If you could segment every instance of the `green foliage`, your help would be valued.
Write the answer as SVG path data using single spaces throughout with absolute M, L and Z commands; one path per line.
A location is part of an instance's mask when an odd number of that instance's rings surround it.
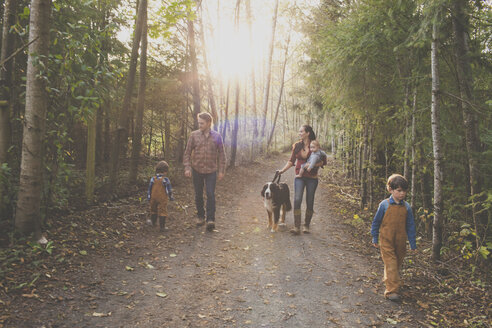
M 13 222 L 14 209 L 16 205 L 16 197 L 18 190 L 18 186 L 16 183 L 16 176 L 12 169 L 7 162 L 0 165 L 0 204 L 3 206 L 0 206 L 0 222 L 3 220 L 7 220 Z
M 45 245 L 44 246 L 36 242 L 28 242 L 28 244 L 31 248 L 33 252 L 33 253 L 37 254 L 46 253 L 49 255 L 51 255 L 53 251 L 54 248 L 53 241 L 50 241 Z
M 416 92 L 416 141 L 417 189 L 425 178 L 432 192 L 432 143 L 430 111 L 431 96 L 430 73 L 430 37 L 432 24 L 438 23 L 440 34 L 440 63 L 441 88 L 444 92 L 441 98 L 441 137 L 443 141 L 444 169 L 443 189 L 445 202 L 446 229 L 449 233 L 449 249 L 471 260 L 478 257 L 490 258 L 489 249 L 490 231 L 486 244 L 477 247 L 471 212 L 467 192 L 468 168 L 463 115 L 459 99 L 460 91 L 456 76 L 455 43 L 452 22 L 455 2 L 449 0 L 431 1 L 396 1 L 366 0 L 342 5 L 336 2 L 323 0 L 307 30 L 309 36 L 307 49 L 311 60 L 305 67 L 311 99 L 321 99 L 323 110 L 329 112 L 335 135 L 343 138 L 343 159 L 349 172 L 355 170 L 359 148 L 362 144 L 364 127 L 368 126 L 372 134 L 371 141 L 373 158 L 372 170 L 377 191 L 384 185 L 385 175 L 395 172 L 403 173 L 405 145 L 409 137 L 406 125 L 411 113 L 414 89 Z M 492 175 L 492 132 L 490 128 L 492 113 L 490 94 L 492 75 L 489 69 L 492 59 L 490 50 L 491 12 L 489 3 L 467 1 L 465 5 L 466 14 L 469 19 L 470 43 L 470 57 L 473 80 L 473 111 L 478 115 L 480 140 L 484 151 L 475 155 L 483 181 L 484 193 L 475 197 L 482 209 L 491 216 L 491 180 L 485 178 Z M 424 213 L 422 209 L 417 216 L 425 219 L 425 223 L 432 218 L 432 213 Z M 417 190 L 415 200 L 419 209 L 424 196 Z M 468 228 L 459 228 L 466 224 Z
M 149 17 L 150 20 L 149 25 L 149 36 L 156 39 L 161 38 L 167 39 L 171 37 L 173 32 L 171 28 L 176 25 L 179 20 L 184 19 L 194 20 L 196 17 L 196 2 L 192 0 L 173 0 L 169 2 L 162 2 L 161 6 L 157 12 L 156 17 Z

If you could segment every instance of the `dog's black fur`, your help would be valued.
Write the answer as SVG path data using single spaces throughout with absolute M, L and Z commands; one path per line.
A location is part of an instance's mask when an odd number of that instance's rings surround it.
M 285 183 L 281 183 L 269 182 L 264 185 L 260 195 L 264 198 L 264 204 L 268 214 L 268 227 L 273 232 L 277 231 L 279 222 L 285 223 L 285 218 L 286 212 L 291 210 L 292 206 L 290 198 L 290 191 L 288 185 Z M 273 223 L 272 220 L 272 213 L 273 215 Z

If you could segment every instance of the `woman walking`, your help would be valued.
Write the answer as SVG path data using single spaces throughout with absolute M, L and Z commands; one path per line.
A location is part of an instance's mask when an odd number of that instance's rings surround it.
M 324 156 L 322 161 L 315 165 L 315 167 L 309 171 L 305 169 L 302 175 L 294 179 L 294 228 L 290 231 L 295 235 L 300 235 L 301 219 L 301 206 L 304 190 L 306 190 L 306 210 L 303 228 L 302 231 L 305 233 L 309 233 L 309 229 L 312 217 L 314 213 L 314 200 L 315 194 L 318 184 L 318 170 L 320 166 L 326 165 L 327 160 Z M 306 163 L 311 153 L 310 147 L 311 141 L 315 140 L 316 136 L 311 126 L 307 125 L 302 125 L 299 130 L 299 136 L 301 140 L 295 143 L 292 147 L 292 151 L 290 159 L 286 164 L 279 172 L 283 173 L 293 166 L 295 166 L 296 175 L 298 175 L 302 164 Z

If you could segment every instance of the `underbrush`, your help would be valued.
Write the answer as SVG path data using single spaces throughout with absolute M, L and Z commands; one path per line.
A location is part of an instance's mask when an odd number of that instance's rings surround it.
M 470 247 L 464 247 L 471 227 L 464 225 L 455 233 L 450 233 L 441 250 L 441 259 L 435 262 L 431 260 L 432 246 L 432 239 L 426 237 L 424 231 L 417 231 L 417 252 L 407 255 L 403 267 L 402 274 L 405 285 L 410 287 L 404 294 L 405 298 L 421 309 L 426 314 L 428 326 L 443 327 L 492 327 L 492 294 L 491 279 L 492 265 L 490 257 L 485 261 L 478 251 L 470 252 Z M 336 212 L 351 229 L 354 236 L 360 241 L 358 244 L 362 251 L 373 247 L 370 232 L 372 220 L 375 212 L 368 209 L 360 210 L 359 187 L 346 177 L 336 161 L 331 160 L 322 172 L 321 181 L 331 189 L 338 201 L 332 206 Z

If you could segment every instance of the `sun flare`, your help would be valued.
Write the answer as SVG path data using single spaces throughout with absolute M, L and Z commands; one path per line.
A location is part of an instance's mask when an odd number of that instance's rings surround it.
M 258 69 L 262 63 L 267 51 L 270 38 L 271 22 L 271 14 L 266 15 L 255 15 L 251 30 L 244 16 L 237 24 L 234 21 L 234 10 L 229 13 L 211 18 L 210 21 L 215 22 L 207 31 L 207 51 L 210 70 L 213 75 L 226 79 L 232 79 L 238 77 L 244 77 L 251 73 L 252 68 Z

